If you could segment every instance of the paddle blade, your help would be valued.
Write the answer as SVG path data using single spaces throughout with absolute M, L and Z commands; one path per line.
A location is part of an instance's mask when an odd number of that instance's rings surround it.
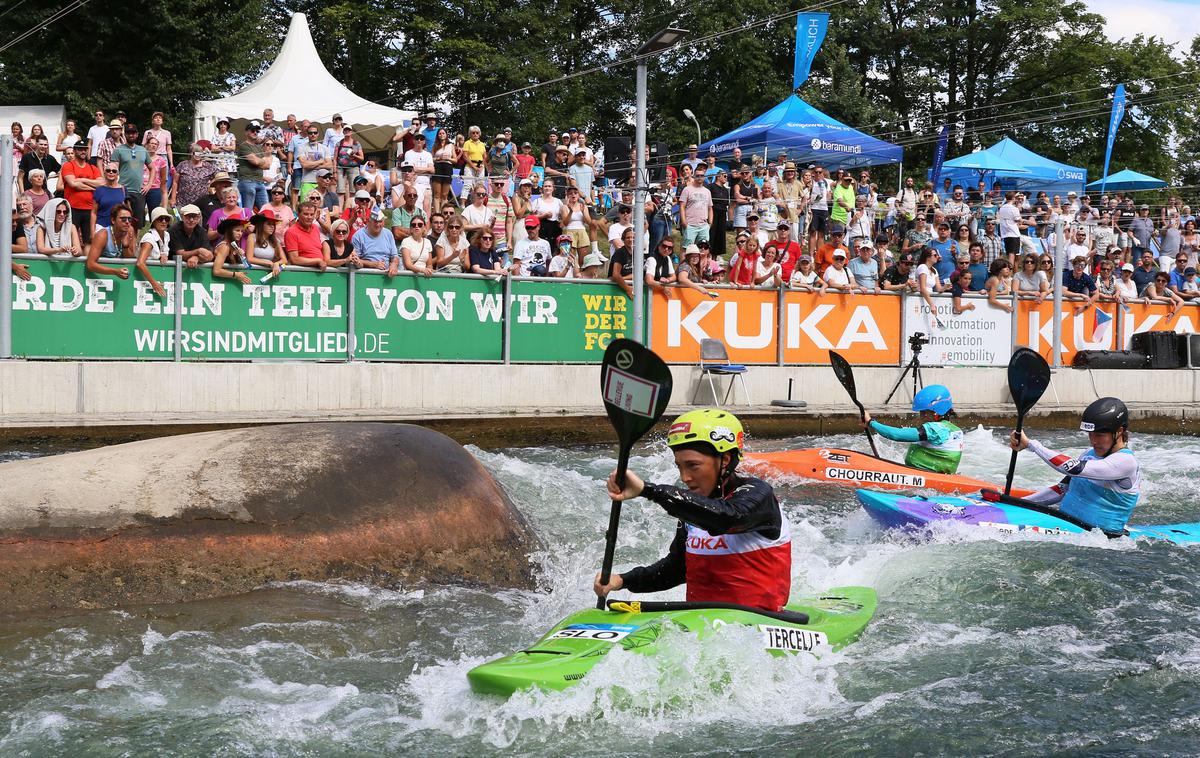
M 651 350 L 632 340 L 622 338 L 611 341 L 605 352 L 602 363 L 601 380 L 602 396 L 609 419 L 617 433 L 622 449 L 626 451 L 658 421 L 668 405 L 672 388 L 672 377 L 668 366 Z
M 837 378 L 849 395 L 852 401 L 857 405 L 859 405 L 856 394 L 856 388 L 852 368 L 848 361 L 838 353 L 833 351 L 829 351 L 830 364 Z
M 1037 403 L 1048 387 L 1051 376 L 1050 368 L 1046 360 L 1037 352 L 1022 346 L 1011 356 L 1008 368 L 1008 381 L 1010 392 L 1018 411 L 1018 415 L 1022 417 Z

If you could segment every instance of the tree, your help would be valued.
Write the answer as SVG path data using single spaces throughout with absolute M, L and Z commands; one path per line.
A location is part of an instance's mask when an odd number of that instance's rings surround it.
M 84 133 L 93 119 L 83 116 L 98 108 L 110 113 L 123 109 L 138 124 L 148 126 L 151 112 L 163 110 L 167 128 L 179 135 L 191 134 L 191 116 L 196 100 L 214 98 L 259 74 L 279 41 L 259 31 L 263 8 L 262 0 L 231 4 L 202 0 L 127 0 L 119 9 L 99 3 L 84 6 L 0 55 L 0 89 L 9 103 L 64 104 L 68 117 L 77 116 Z M 37 18 L 46 19 L 58 9 L 44 4 Z M 24 21 L 19 30 L 34 26 L 34 21 Z

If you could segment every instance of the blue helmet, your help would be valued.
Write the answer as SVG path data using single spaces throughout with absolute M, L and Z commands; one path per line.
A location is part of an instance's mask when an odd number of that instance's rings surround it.
M 915 412 L 927 410 L 943 416 L 953 408 L 953 402 L 949 390 L 946 386 L 938 384 L 924 387 L 914 397 L 911 409 Z

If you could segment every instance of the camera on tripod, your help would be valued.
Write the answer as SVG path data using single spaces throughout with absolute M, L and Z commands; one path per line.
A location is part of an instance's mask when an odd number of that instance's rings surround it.
M 915 332 L 908 340 L 911 349 L 914 354 L 919 353 L 924 345 L 928 344 L 930 340 L 921 332 Z

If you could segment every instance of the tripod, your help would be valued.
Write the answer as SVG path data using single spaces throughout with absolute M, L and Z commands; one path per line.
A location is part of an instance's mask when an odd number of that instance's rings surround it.
M 910 344 L 912 349 L 913 355 L 910 361 L 902 370 L 894 386 L 885 399 L 884 404 L 889 403 L 903 382 L 907 374 L 911 371 L 913 378 L 913 392 L 914 398 L 919 388 L 924 388 L 923 379 L 921 375 L 920 353 L 923 346 L 924 342 L 910 339 Z

